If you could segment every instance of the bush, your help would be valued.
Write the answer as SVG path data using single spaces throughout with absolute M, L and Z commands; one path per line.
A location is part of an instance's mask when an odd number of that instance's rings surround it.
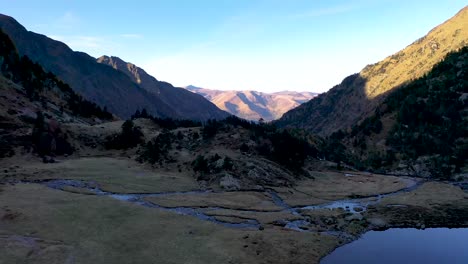
M 231 158 L 226 156 L 224 159 L 223 163 L 223 167 L 221 167 L 225 170 L 229 170 L 228 171 L 233 169 L 233 163 Z
M 215 120 L 208 120 L 206 124 L 202 127 L 202 135 L 204 139 L 209 139 L 214 137 L 217 133 L 221 127 L 222 124 Z
M 160 163 L 164 160 L 168 158 L 167 154 L 171 148 L 174 137 L 174 135 L 168 131 L 164 131 L 151 141 L 150 141 L 143 146 L 143 149 L 138 159 L 141 162 L 146 161 L 152 164 L 156 163 L 156 162 Z
M 247 144 L 243 143 L 242 143 L 240 147 L 240 151 L 243 153 L 247 153 L 249 150 L 249 148 Z
M 148 113 L 146 109 L 144 109 L 140 112 L 138 109 L 131 117 L 131 121 L 132 120 L 139 118 L 147 118 L 151 120 L 162 128 L 167 129 L 185 128 L 194 127 L 200 127 L 201 123 L 196 121 L 190 120 L 179 119 L 163 118 L 155 117 Z
M 139 127 L 135 127 L 133 121 L 128 120 L 123 123 L 121 133 L 117 135 L 109 136 L 105 144 L 106 148 L 111 149 L 126 149 L 135 147 L 144 141 L 144 136 Z
M 68 135 L 62 131 L 58 123 L 52 120 L 47 123 L 45 121 L 44 116 L 41 112 L 37 112 L 37 116 L 34 125 L 31 137 L 31 141 L 33 145 L 34 149 L 40 156 L 49 155 L 60 155 L 69 154 L 73 153 L 74 149 L 68 141 Z
M 208 161 L 204 156 L 200 155 L 198 155 L 195 160 L 191 163 L 192 167 L 195 172 L 199 172 L 203 174 L 204 173 L 208 173 L 209 171 Z

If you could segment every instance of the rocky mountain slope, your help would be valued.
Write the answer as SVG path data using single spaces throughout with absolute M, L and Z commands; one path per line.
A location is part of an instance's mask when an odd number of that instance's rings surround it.
M 366 66 L 360 73 L 352 75 L 344 79 L 341 84 L 334 87 L 328 92 L 320 95 L 316 98 L 286 113 L 276 124 L 283 127 L 297 127 L 306 129 L 311 132 L 326 136 L 340 130 L 346 130 L 373 114 L 376 109 L 387 97 L 389 93 L 422 76 L 429 72 L 435 64 L 441 61 L 449 52 L 458 50 L 468 44 L 468 7 L 465 7 L 452 18 L 432 30 L 425 36 L 419 39 L 404 49 L 378 63 Z
M 158 98 L 171 107 L 173 114 L 173 118 L 180 118 L 198 120 L 218 119 L 229 116 L 229 114 L 218 109 L 215 105 L 199 95 L 190 92 L 182 88 L 177 88 L 166 82 L 159 81 L 134 64 L 126 62 L 117 57 L 102 56 L 96 60 L 99 63 L 111 66 L 113 68 L 125 74 L 136 84 Z
M 227 91 L 206 89 L 193 86 L 187 86 L 186 89 L 203 96 L 221 109 L 239 117 L 249 120 L 258 120 L 262 117 L 266 122 L 280 118 L 284 113 L 317 96 L 317 93 L 307 92 L 284 91 L 273 93 L 265 93 L 254 91 Z
M 31 60 L 40 64 L 47 70 L 55 74 L 61 79 L 70 85 L 74 90 L 90 100 L 95 102 L 102 107 L 106 106 L 108 110 L 123 118 L 127 118 L 137 110 L 144 108 L 155 116 L 177 118 L 188 118 L 200 120 L 225 118 L 228 114 L 218 109 L 201 97 L 195 97 L 181 89 L 174 89 L 170 84 L 154 81 L 158 85 L 165 88 L 159 88 L 165 91 L 161 97 L 158 93 L 148 91 L 123 72 L 95 61 L 97 60 L 85 53 L 72 51 L 68 46 L 61 42 L 53 40 L 43 35 L 28 31 L 14 19 L 8 16 L 0 14 L 0 27 L 13 41 L 20 55 L 27 55 Z
M 33 148 L 36 153 L 43 155 L 52 153 L 59 154 L 71 153 L 73 148 L 68 141 L 68 134 L 61 124 L 67 123 L 94 124 L 112 120 L 114 116 L 94 103 L 87 101 L 73 91 L 68 84 L 64 83 L 51 73 L 45 72 L 41 66 L 33 62 L 26 56 L 20 57 L 8 36 L 0 30 L 0 154 L 0 158 L 15 155 L 15 148 L 22 146 L 24 151 Z

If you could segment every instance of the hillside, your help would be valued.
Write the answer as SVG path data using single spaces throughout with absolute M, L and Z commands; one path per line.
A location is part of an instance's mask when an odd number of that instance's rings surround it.
M 466 173 L 468 169 L 467 165 L 468 139 L 468 45 L 460 50 L 450 53 L 428 73 L 423 77 L 411 82 L 389 94 L 373 114 L 347 132 L 340 131 L 332 134 L 329 139 L 331 143 L 328 157 L 334 159 L 338 157 L 360 169 L 370 169 L 400 174 L 450 179 L 454 175 Z M 343 143 L 348 151 L 344 151 L 344 146 L 339 147 Z
M 14 19 L 5 15 L 0 15 L 0 27 L 12 40 L 20 55 L 26 55 L 33 61 L 38 63 L 67 83 L 79 94 L 103 107 L 123 118 L 127 118 L 139 109 L 145 108 L 155 116 L 177 118 L 190 118 L 198 120 L 215 119 L 226 117 L 226 113 L 218 109 L 201 97 L 195 97 L 183 90 L 173 88 L 170 84 L 158 82 L 160 86 L 165 86 L 161 90 L 170 91 L 165 93 L 163 98 L 156 93 L 149 92 L 134 81 L 125 73 L 103 64 L 96 62 L 96 59 L 85 53 L 73 51 L 63 43 L 33 32 L 28 31 Z
M 59 154 L 69 154 L 73 151 L 73 147 L 68 140 L 68 134 L 61 124 L 67 123 L 94 124 L 114 120 L 113 115 L 95 104 L 84 99 L 73 91 L 68 84 L 64 83 L 51 73 L 45 72 L 41 66 L 33 62 L 26 56 L 20 57 L 8 36 L 0 30 L 0 113 L 0 158 L 15 155 L 15 148 L 22 146 L 23 152 L 32 149 L 41 156 L 52 153 Z
M 177 88 L 166 82 L 159 81 L 134 64 L 126 62 L 117 57 L 102 56 L 96 60 L 99 63 L 110 66 L 115 69 L 125 74 L 136 84 L 158 98 L 171 107 L 173 114 L 172 118 L 180 118 L 196 120 L 220 119 L 228 116 L 229 114 L 218 109 L 215 105 L 199 95 L 189 92 L 182 88 Z
M 346 130 L 373 114 L 378 105 L 382 103 L 391 91 L 395 90 L 407 83 L 421 77 L 430 71 L 436 63 L 440 62 L 449 52 L 457 50 L 468 44 L 468 8 L 467 6 L 452 18 L 432 30 L 425 36 L 416 41 L 404 49 L 378 63 L 366 66 L 360 73 L 349 76 L 343 80 L 341 84 L 334 87 L 328 92 L 320 95 L 314 99 L 286 113 L 276 124 L 282 127 L 298 127 L 323 136 L 327 136 L 339 130 Z
M 206 89 L 193 86 L 187 86 L 186 89 L 203 96 L 221 109 L 239 117 L 249 120 L 254 120 L 256 121 L 262 118 L 266 121 L 271 121 L 280 118 L 284 113 L 317 96 L 317 94 L 310 92 L 303 92 L 287 91 L 272 93 L 265 93 L 254 91 L 227 91 Z

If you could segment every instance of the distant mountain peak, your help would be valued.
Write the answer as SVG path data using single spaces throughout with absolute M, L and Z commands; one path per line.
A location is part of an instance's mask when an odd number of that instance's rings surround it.
M 232 114 L 248 120 L 258 120 L 261 118 L 267 121 L 270 121 L 278 118 L 287 111 L 315 97 L 318 94 L 310 92 L 305 92 L 285 91 L 274 93 L 266 93 L 257 91 L 245 90 L 240 91 L 234 90 L 222 91 L 224 90 L 214 90 L 202 88 L 193 85 L 189 85 L 184 88 L 190 91 L 202 95 L 220 108 Z

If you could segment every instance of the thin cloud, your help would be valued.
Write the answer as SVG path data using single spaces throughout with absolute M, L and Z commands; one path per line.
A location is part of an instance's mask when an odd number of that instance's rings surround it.
M 120 34 L 119 36 L 123 38 L 134 39 L 142 39 L 143 37 L 143 35 L 139 34 Z
M 67 29 L 73 29 L 77 27 L 81 24 L 81 19 L 75 14 L 69 11 L 68 11 L 65 13 L 56 20 L 55 25 L 60 28 Z
M 291 17 L 295 18 L 310 18 L 328 16 L 346 13 L 353 10 L 357 8 L 356 6 L 348 5 L 338 5 L 340 6 L 336 6 L 321 8 L 314 9 L 303 13 L 296 14 Z

